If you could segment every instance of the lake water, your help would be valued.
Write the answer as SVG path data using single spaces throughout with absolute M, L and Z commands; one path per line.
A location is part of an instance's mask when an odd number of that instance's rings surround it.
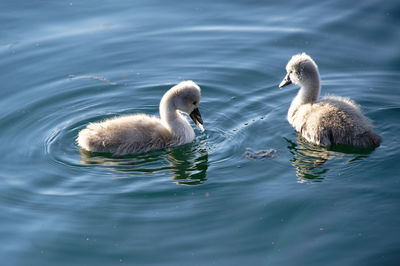
M 3 265 L 358 265 L 398 265 L 400 258 L 400 167 L 399 163 L 400 101 L 400 8 L 398 1 L 371 0 L 351 2 L 346 0 L 324 1 L 160 1 L 150 0 L 126 1 L 24 1 L 18 0 L 1 2 L 0 31 L 0 133 L 2 158 L 0 162 L 0 255 Z M 158 115 L 158 103 L 164 92 L 176 83 L 189 79 L 196 81 L 203 89 L 200 106 L 206 131 L 195 129 L 196 139 L 192 144 L 121 158 L 88 155 L 80 152 L 75 142 L 78 132 L 89 123 L 117 115 L 140 112 Z M 294 86 L 277 89 L 285 73 L 285 65 L 292 55 L 303 51 L 309 53 L 319 65 L 322 82 L 322 95 L 333 94 L 350 97 L 361 105 L 366 116 L 372 120 L 383 141 L 375 150 L 361 152 L 350 150 L 329 151 L 303 142 L 286 120 L 287 109 L 298 88 Z M 264 149 L 266 156 L 245 156 Z

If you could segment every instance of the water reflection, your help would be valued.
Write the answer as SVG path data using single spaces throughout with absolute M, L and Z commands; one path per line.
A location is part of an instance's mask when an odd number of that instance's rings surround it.
M 288 146 L 290 153 L 294 156 L 291 160 L 292 165 L 296 168 L 296 174 L 300 183 L 307 182 L 320 182 L 323 180 L 323 176 L 329 169 L 321 167 L 326 161 L 334 156 L 332 152 L 322 147 L 308 143 L 299 136 L 297 138 L 297 143 L 293 142 L 290 140 L 286 139 L 289 145 Z
M 176 184 L 185 185 L 198 185 L 206 182 L 206 174 L 208 167 L 208 153 L 205 146 L 200 144 L 188 144 L 180 147 L 170 148 L 158 151 L 154 151 L 136 155 L 125 156 L 116 158 L 109 154 L 88 152 L 80 148 L 81 164 L 88 165 L 96 165 L 110 169 L 119 175 L 122 173 L 130 175 L 134 173 L 141 174 L 146 174 L 163 173 L 168 172 L 172 174 L 171 180 Z
M 190 144 L 182 149 L 175 149 L 171 151 L 168 155 L 168 160 L 170 167 L 170 169 L 173 175 L 172 179 L 176 184 L 187 185 L 198 185 L 204 183 L 206 180 L 206 172 L 208 168 L 208 153 L 205 147 L 193 150 Z
M 289 150 L 293 157 L 291 160 L 292 165 L 296 168 L 296 174 L 300 183 L 307 183 L 322 182 L 324 178 L 323 177 L 329 170 L 326 165 L 328 161 L 334 158 L 339 159 L 347 158 L 350 163 L 367 157 L 375 148 L 357 148 L 348 146 L 338 145 L 333 147 L 329 150 L 323 147 L 309 143 L 300 136 L 297 136 L 296 143 L 286 138 Z

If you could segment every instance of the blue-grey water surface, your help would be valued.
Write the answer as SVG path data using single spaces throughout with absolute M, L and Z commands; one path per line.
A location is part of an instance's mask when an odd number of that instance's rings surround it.
M 399 164 L 400 100 L 400 6 L 398 1 L 315 1 L 161 1 L 153 0 L 83 1 L 18 0 L 0 2 L 0 137 L 1 141 L 0 180 L 0 256 L 2 265 L 342 265 L 398 265 L 400 258 L 400 168 Z M 158 115 L 158 103 L 163 93 L 176 83 L 189 79 L 196 81 L 202 88 L 201 110 L 206 132 L 195 129 L 196 139 L 192 144 L 120 158 L 81 153 L 75 142 L 76 134 L 89 123 L 117 115 L 139 112 Z M 379 147 L 369 151 L 339 150 L 331 151 L 303 142 L 286 120 L 286 112 L 298 88 L 291 86 L 279 90 L 277 86 L 285 74 L 285 65 L 292 55 L 304 51 L 311 55 L 319 65 L 322 82 L 322 95 L 333 94 L 349 97 L 357 102 L 383 139 Z M 272 151 L 271 156 L 245 156 L 259 150 Z

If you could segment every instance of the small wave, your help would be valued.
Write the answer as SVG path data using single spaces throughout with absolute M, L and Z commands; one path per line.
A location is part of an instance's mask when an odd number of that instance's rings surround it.
M 110 85 L 118 85 L 117 83 L 109 81 L 109 80 L 103 77 L 95 76 L 83 76 L 73 75 L 69 75 L 69 78 L 72 79 L 88 79 L 100 81 L 106 83 Z

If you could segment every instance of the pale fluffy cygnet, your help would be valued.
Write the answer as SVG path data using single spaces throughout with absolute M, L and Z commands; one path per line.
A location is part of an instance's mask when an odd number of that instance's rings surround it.
M 203 121 L 198 108 L 201 95 L 200 87 L 192 81 L 183 81 L 167 91 L 162 98 L 159 106 L 160 118 L 143 114 L 135 114 L 116 117 L 96 123 L 91 123 L 84 129 L 80 131 L 77 140 L 78 145 L 86 151 L 112 153 L 115 155 L 121 155 L 130 154 L 163 148 L 169 146 L 176 146 L 188 143 L 193 141 L 195 134 L 191 126 L 185 117 L 180 112 L 189 114 L 195 124 L 202 128 Z
M 287 117 L 289 122 L 301 135 L 304 138 L 310 142 L 329 147 L 335 144 L 341 144 L 350 145 L 358 147 L 370 147 L 377 146 L 380 141 L 380 137 L 374 132 L 372 124 L 362 113 L 359 106 L 350 99 L 336 96 L 326 96 L 318 100 L 320 89 L 320 79 L 317 65 L 309 55 L 302 53 L 293 56 L 286 66 L 287 74 L 279 86 L 281 88 L 292 83 L 301 87 L 297 95 L 293 100 L 289 109 Z

